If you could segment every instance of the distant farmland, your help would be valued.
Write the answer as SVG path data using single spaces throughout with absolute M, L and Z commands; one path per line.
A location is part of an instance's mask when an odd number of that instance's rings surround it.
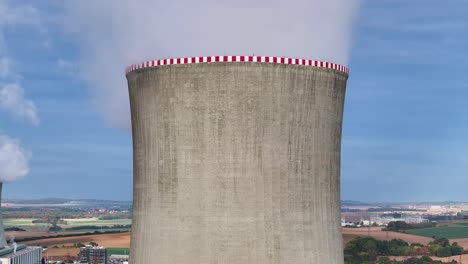
M 453 239 L 468 238 L 468 223 L 453 223 L 451 224 L 447 224 L 432 228 L 406 230 L 406 233 L 432 238 L 432 237 L 441 238 Z
M 62 224 L 59 224 L 60 227 L 64 229 L 59 232 L 88 232 L 101 231 L 101 227 L 112 227 L 116 225 L 120 225 L 123 226 L 131 224 L 131 219 L 123 219 L 101 220 L 97 218 L 83 218 L 81 219 L 64 219 L 67 223 L 66 225 Z M 27 231 L 46 231 L 50 225 L 46 223 L 33 223 L 34 218 L 9 218 L 4 220 L 4 227 L 18 227 L 26 230 Z M 124 228 L 118 227 L 117 228 L 107 229 L 102 230 L 104 231 L 128 231 L 130 228 Z M 92 226 L 96 228 L 77 229 L 67 230 L 69 228 L 84 227 L 88 226 Z

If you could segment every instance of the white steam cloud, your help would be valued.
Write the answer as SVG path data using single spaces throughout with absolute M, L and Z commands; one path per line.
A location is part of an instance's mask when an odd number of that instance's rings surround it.
M 37 9 L 31 6 L 22 4 L 17 1 L 0 0 L 0 111 L 4 111 L 10 113 L 18 118 L 25 120 L 36 127 L 39 123 L 39 120 L 35 104 L 30 100 L 25 98 L 24 91 L 20 83 L 22 78 L 15 68 L 15 59 L 9 56 L 6 38 L 6 32 L 10 29 L 14 29 L 18 26 L 24 26 L 31 27 L 42 32 L 42 27 Z M 17 140 L 5 135 L 0 132 L 0 182 L 10 182 L 20 177 L 26 176 L 29 171 L 29 167 L 28 162 L 31 156 L 30 152 L 22 148 Z
M 34 103 L 24 97 L 24 91 L 20 84 L 21 77 L 14 69 L 14 61 L 8 55 L 7 45 L 5 39 L 5 33 L 6 29 L 15 27 L 20 25 L 29 27 L 40 28 L 39 18 L 36 9 L 30 6 L 20 5 L 15 7 L 10 1 L 4 0 L 0 0 L 0 111 L 6 111 L 11 113 L 18 117 L 27 121 L 36 127 L 39 123 L 39 120 L 36 107 Z
M 358 10 L 360 0 L 239 0 L 235 1 L 221 0 L 137 0 L 116 0 L 82 1 L 67 1 L 67 31 L 75 35 L 82 50 L 82 74 L 90 83 L 96 96 L 97 101 L 112 124 L 124 127 L 129 127 L 128 94 L 124 77 L 122 72 L 126 66 L 147 60 L 171 57 L 182 57 L 224 55 L 243 55 L 282 56 L 330 61 L 347 65 L 351 42 L 352 26 L 355 15 Z
M 10 182 L 27 175 L 29 171 L 28 161 L 31 155 L 30 153 L 22 148 L 17 140 L 11 138 L 3 134 L 0 134 L 0 182 Z
M 12 113 L 18 117 L 25 120 L 29 122 L 35 126 L 39 125 L 39 119 L 37 114 L 37 110 L 35 105 L 32 101 L 25 98 L 23 89 L 20 85 L 16 83 L 8 84 L 0 87 L 0 110 L 8 111 Z

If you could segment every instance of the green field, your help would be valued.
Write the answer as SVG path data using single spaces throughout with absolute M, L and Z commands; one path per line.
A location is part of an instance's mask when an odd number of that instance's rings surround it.
M 62 228 L 81 226 L 91 226 L 89 225 L 96 226 L 104 226 L 123 225 L 127 225 L 131 224 L 131 219 L 116 219 L 112 220 L 100 220 L 80 221 L 67 220 L 67 225 L 61 225 Z
M 107 248 L 107 255 L 129 255 L 129 248 Z
M 456 222 L 458 223 L 453 223 L 453 224 L 461 226 L 464 226 L 468 227 L 468 222 Z
M 130 228 L 112 228 L 102 229 L 96 228 L 98 229 L 88 229 L 70 230 L 64 229 L 59 232 L 63 232 L 78 233 L 91 233 L 96 231 L 109 232 L 129 232 L 130 230 Z
M 90 219 L 92 220 L 74 220 L 67 220 L 67 225 L 58 225 L 66 231 L 67 228 L 83 226 L 102 226 L 127 225 L 131 225 L 131 219 L 99 220 Z M 43 223 L 32 223 L 33 219 L 26 218 L 22 218 L 16 219 L 11 218 L 7 219 L 4 219 L 4 227 L 18 227 L 24 229 L 28 231 L 45 231 L 50 225 Z M 92 232 L 100 229 L 84 229 L 82 230 L 76 230 L 72 232 Z M 129 229 L 104 229 L 104 231 L 126 231 Z
M 5 227 L 6 226 L 19 226 L 17 227 L 23 226 L 27 226 L 32 225 L 32 221 L 35 219 L 25 219 L 19 218 L 21 219 L 3 219 Z
M 48 226 L 47 224 L 43 223 L 39 223 L 35 224 L 31 222 L 36 219 L 22 218 L 16 219 L 10 219 L 6 218 L 8 219 L 3 219 L 5 228 L 6 227 L 17 227 L 30 231 L 38 231 L 47 230 Z
M 451 224 L 446 224 L 436 227 L 432 228 L 416 229 L 407 230 L 404 232 L 411 234 L 427 237 L 445 238 L 450 239 L 468 238 L 468 223 L 453 223 Z

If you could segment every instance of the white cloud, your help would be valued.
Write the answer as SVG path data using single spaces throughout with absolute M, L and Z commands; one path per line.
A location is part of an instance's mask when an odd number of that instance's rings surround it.
M 3 86 L 0 86 L 0 110 L 8 111 L 12 113 L 16 116 L 29 122 L 35 126 L 39 125 L 39 120 L 36 107 L 34 103 L 24 97 L 24 92 L 22 88 L 19 84 L 14 83 L 12 84 L 7 84 Z
M 26 25 L 35 27 L 40 29 L 41 25 L 37 9 L 30 6 L 14 6 L 7 0 L 0 0 L 0 109 L 11 113 L 18 117 L 27 121 L 36 127 L 39 123 L 36 105 L 31 100 L 24 98 L 24 89 L 21 87 L 19 75 L 13 68 L 14 62 L 8 55 L 7 45 L 6 45 L 4 33 L 7 28 L 11 28 L 17 25 Z
M 98 1 L 66 1 L 66 31 L 74 35 L 82 50 L 81 74 L 88 80 L 99 106 L 112 124 L 123 127 L 129 127 L 129 103 L 125 77 L 123 73 L 126 66 L 146 60 L 159 58 L 222 55 L 247 55 L 284 56 L 324 60 L 347 64 L 351 43 L 352 25 L 359 6 L 359 0 L 258 0 L 254 1 L 248 0 L 227 1 L 211 0 L 194 1 L 182 0 L 165 1 L 161 0 L 102 0 Z
M 13 5 L 9 0 L 0 0 L 0 109 L 11 113 L 17 117 L 25 120 L 35 126 L 39 125 L 39 120 L 35 104 L 30 100 L 25 98 L 24 91 L 19 82 L 21 77 L 14 69 L 15 61 L 9 56 L 7 46 L 5 39 L 5 29 L 12 29 L 18 25 L 23 25 L 36 28 L 40 32 L 46 32 L 41 23 L 38 10 L 31 6 L 27 5 Z M 8 136 L 0 133 L 0 182 L 10 182 L 25 176 L 29 173 L 29 167 L 28 162 L 31 157 L 31 153 L 21 147 L 19 141 Z
M 10 182 L 15 180 L 18 178 L 26 176 L 29 172 L 29 167 L 28 162 L 31 156 L 30 152 L 22 148 L 18 140 L 11 138 L 4 134 L 0 134 L 0 182 Z

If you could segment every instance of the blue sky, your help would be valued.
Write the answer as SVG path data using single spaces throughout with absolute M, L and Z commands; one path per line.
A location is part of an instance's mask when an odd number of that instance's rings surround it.
M 374 201 L 409 201 L 468 200 L 468 176 L 468 107 L 466 101 L 468 94 L 467 53 L 468 41 L 468 2 L 464 0 L 368 0 L 363 2 L 354 30 L 350 60 L 351 75 L 348 84 L 344 118 L 342 154 L 342 198 L 349 200 Z M 7 198 L 28 198 L 55 197 L 130 200 L 132 195 L 132 147 L 129 129 L 117 128 L 103 116 L 100 102 L 77 66 L 83 61 L 81 49 L 76 40 L 64 27 L 64 11 L 58 1 L 0 1 L 0 16 L 3 8 L 16 18 L 9 21 L 0 19 L 1 38 L 0 55 L 9 59 L 9 73 L 2 74 L 0 66 L 0 84 L 13 82 L 21 86 L 27 99 L 34 102 L 40 122 L 37 126 L 27 118 L 0 110 L 0 132 L 20 141 L 21 145 L 32 153 L 28 175 L 6 185 L 4 192 Z

